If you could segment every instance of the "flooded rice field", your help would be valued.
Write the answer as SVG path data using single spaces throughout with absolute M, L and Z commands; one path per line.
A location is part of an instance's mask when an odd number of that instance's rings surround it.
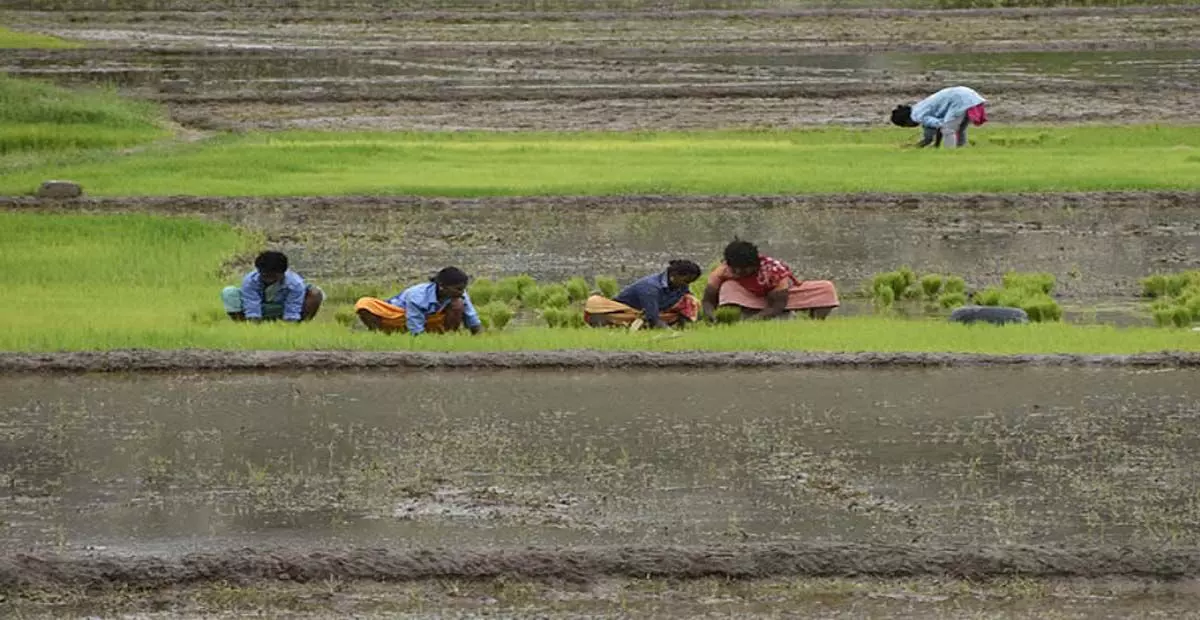
M 156 2 L 136 10 L 100 10 L 94 4 L 66 2 L 59 10 L 0 10 L 5 23 L 89 42 L 87 49 L 5 52 L 0 71 L 69 83 L 114 84 L 129 93 L 167 103 L 175 119 L 198 128 L 498 129 L 505 130 L 618 129 L 673 129 L 880 124 L 896 103 L 917 98 L 946 83 L 969 83 L 991 99 L 994 119 L 1005 122 L 1106 122 L 1187 121 L 1197 91 L 1199 10 L 1196 6 L 1058 11 L 983 10 L 949 13 L 875 9 L 833 10 L 760 7 L 660 6 L 625 2 L 619 11 L 567 3 L 536 11 L 411 5 L 379 7 L 350 3 L 241 8 Z
M 934 545 L 1077 545 L 1189 546 L 1200 543 L 1200 507 L 1196 498 L 1199 405 L 1195 370 L 1041 369 L 662 371 L 418 372 L 241 375 L 9 376 L 0 379 L 0 548 L 9 552 L 81 552 L 89 550 L 164 555 L 252 546 L 480 549 L 564 545 L 691 545 L 726 542 L 882 543 Z
M 989 580 L 1025 576 L 1044 599 L 1053 588 L 1068 592 L 1052 606 L 1095 589 L 1148 596 L 1147 585 L 1122 585 L 1121 579 L 1189 579 L 1200 573 L 1200 504 L 1197 499 L 1200 402 L 1194 369 L 1023 367 L 920 370 L 506 371 L 32 376 L 0 376 L 0 583 L 9 587 L 178 587 L 166 605 L 227 588 L 225 604 L 274 605 L 291 582 L 322 584 L 332 592 L 370 598 L 371 585 L 345 583 L 361 579 L 405 582 L 403 605 L 494 606 L 505 584 L 522 589 L 524 604 L 615 604 L 614 590 L 661 605 L 667 592 L 698 605 L 700 589 L 742 606 L 773 593 L 746 612 L 766 613 L 786 601 L 821 599 L 846 612 L 879 597 L 925 606 L 955 598 L 1011 600 L 1013 585 Z M 966 595 L 944 579 L 984 579 Z M 1187 589 L 1153 605 L 1180 604 Z M 254 583 L 286 580 L 264 594 Z M 1070 585 L 1079 577 L 1115 580 Z
M 873 194 L 813 196 L 687 197 L 644 196 L 453 199 L 386 197 L 283 198 L 279 199 L 133 198 L 93 199 L 63 203 L 14 198 L 0 200 L 0 208 L 48 213 L 61 211 L 143 212 L 207 217 L 265 232 L 270 244 L 288 253 L 308 278 L 324 283 L 344 281 L 390 282 L 416 280 L 449 263 L 479 275 L 498 276 L 526 273 L 547 281 L 609 273 L 624 281 L 660 269 L 672 258 L 687 257 L 707 266 L 734 234 L 755 241 L 766 251 L 789 262 L 803 279 L 831 278 L 846 295 L 858 291 L 873 274 L 907 264 L 920 272 L 954 273 L 966 277 L 971 286 L 995 285 L 1006 271 L 1047 271 L 1057 276 L 1057 294 L 1085 305 L 1134 303 L 1141 291 L 1139 280 L 1152 273 L 1200 268 L 1200 196 L 1186 192 L 1133 192 L 1127 193 L 987 195 Z

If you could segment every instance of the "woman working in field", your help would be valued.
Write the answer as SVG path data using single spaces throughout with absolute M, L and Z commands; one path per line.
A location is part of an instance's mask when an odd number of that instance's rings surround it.
M 710 274 L 702 302 L 703 313 L 708 320 L 714 321 L 716 306 L 735 306 L 741 308 L 743 319 L 764 320 L 791 316 L 792 311 L 807 310 L 812 318 L 823 319 L 840 304 L 833 282 L 822 280 L 801 281 L 794 274 L 790 267 L 781 261 L 760 254 L 756 246 L 748 241 L 735 240 L 724 249 L 724 262 Z
M 944 145 L 948 149 L 967 145 L 967 130 L 969 123 L 979 126 L 987 122 L 986 109 L 986 100 L 973 89 L 962 86 L 944 88 L 914 105 L 899 105 L 892 111 L 891 120 L 893 124 L 903 127 L 923 127 L 924 132 L 922 140 L 915 146 L 922 148 L 936 141 L 938 146 Z
M 426 332 L 437 333 L 456 331 L 465 323 L 473 335 L 482 332 L 481 320 L 466 291 L 469 279 L 466 273 L 455 267 L 445 267 L 426 283 L 413 286 L 386 301 L 371 297 L 363 297 L 356 302 L 355 309 L 360 319 L 369 330 L 387 333 L 398 331 L 418 335 Z
M 689 260 L 672 260 L 666 270 L 640 279 L 625 288 L 611 300 L 599 295 L 593 295 L 587 299 L 584 309 L 584 320 L 593 327 L 608 326 L 629 326 L 637 330 L 644 324 L 651 328 L 668 328 L 685 324 L 696 320 L 698 316 L 698 302 L 689 290 L 689 285 L 700 277 L 701 271 L 699 265 Z

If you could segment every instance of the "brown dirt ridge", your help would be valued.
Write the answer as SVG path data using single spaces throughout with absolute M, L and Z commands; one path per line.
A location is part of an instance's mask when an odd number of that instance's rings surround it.
M 592 368 L 641 369 L 785 368 L 900 368 L 1041 366 L 1062 367 L 1191 368 L 1200 367 L 1200 354 L 1171 352 L 1119 355 L 1050 354 L 1046 355 L 996 355 L 949 353 L 902 353 L 726 352 L 674 352 L 528 351 L 452 353 L 391 351 L 387 352 L 344 351 L 220 351 L 190 350 L 116 350 L 103 352 L 0 353 L 0 373 L 54 373 L 180 371 L 248 371 L 394 369 L 580 369 Z
M 129 556 L 41 556 L 23 553 L 0 557 L 0 589 L 53 586 L 157 588 L 203 582 L 289 581 L 303 583 L 334 579 L 400 582 L 440 578 L 485 579 L 525 578 L 582 581 L 602 577 L 674 578 L 687 579 L 716 577 L 744 579 L 784 576 L 833 577 L 899 577 L 938 576 L 974 579 L 1002 577 L 1097 577 L 1118 576 L 1175 579 L 1200 575 L 1200 550 L 1111 548 L 1070 549 L 1041 546 L 983 547 L 931 547 L 910 545 L 773 543 L 753 545 L 725 545 L 688 548 L 659 546 L 467 551 L 446 549 L 414 550 L 363 549 L 310 551 L 241 549 L 189 554 L 176 558 Z

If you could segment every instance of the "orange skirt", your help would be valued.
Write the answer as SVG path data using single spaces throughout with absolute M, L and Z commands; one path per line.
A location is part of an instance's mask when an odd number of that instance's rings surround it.
M 405 309 L 395 306 L 381 299 L 370 297 L 362 297 L 355 303 L 355 311 L 364 310 L 379 318 L 381 327 L 390 330 L 407 331 L 407 318 Z M 426 316 L 425 331 L 432 333 L 439 333 L 444 331 L 444 309 L 432 315 Z
M 584 308 L 585 321 L 590 315 L 604 315 L 610 324 L 617 326 L 627 326 L 644 317 L 643 312 L 625 304 L 597 295 L 593 295 L 586 300 Z M 660 320 L 669 325 L 673 325 L 683 319 L 695 322 L 699 313 L 699 304 L 695 297 L 689 293 L 672 307 L 659 313 Z
M 831 281 L 823 280 L 808 280 L 790 288 L 786 310 L 796 310 L 837 307 L 840 305 L 836 289 Z M 767 299 L 752 293 L 733 280 L 724 281 L 719 290 L 719 305 L 735 305 L 754 310 L 761 310 L 767 308 Z

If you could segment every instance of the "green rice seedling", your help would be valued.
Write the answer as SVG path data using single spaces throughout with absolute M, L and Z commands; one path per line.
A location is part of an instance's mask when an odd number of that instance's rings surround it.
M 515 276 L 515 280 L 519 289 L 519 295 L 523 295 L 527 290 L 538 287 L 537 282 L 532 276 L 526 274 L 522 274 Z
M 1192 321 L 1192 313 L 1188 308 L 1181 306 L 1177 306 L 1172 312 L 1171 320 L 1174 325 L 1181 328 L 1189 326 Z
M 497 282 L 494 297 L 498 300 L 505 302 L 511 302 L 520 298 L 521 294 L 521 284 L 517 277 L 507 277 L 501 279 Z
M 1180 303 L 1190 311 L 1193 321 L 1200 321 L 1200 294 L 1189 298 L 1182 299 Z
M 920 280 L 920 285 L 926 299 L 931 300 L 937 299 L 943 285 L 943 279 L 941 275 L 933 274 L 924 275 Z
M 359 322 L 359 318 L 356 312 L 352 309 L 339 309 L 334 314 L 334 318 L 337 323 L 346 327 L 350 327 Z
M 918 280 L 915 272 L 909 266 L 901 266 L 897 273 L 900 275 L 901 280 L 903 283 L 903 290 L 898 292 L 901 294 L 916 284 Z
M 485 311 L 489 318 L 491 329 L 503 330 L 510 322 L 513 316 L 513 311 L 507 303 L 500 301 L 494 301 L 486 306 Z
M 542 304 L 542 289 L 535 285 L 523 289 L 520 296 L 520 303 L 523 308 L 532 309 L 540 308 Z
M 873 300 L 876 308 L 882 310 L 890 308 L 894 305 L 896 298 L 893 287 L 884 285 L 875 290 Z
M 1001 289 L 994 287 L 989 287 L 975 293 L 974 301 L 980 305 L 987 306 L 997 306 L 1002 305 L 1001 300 L 1003 293 Z
M 570 300 L 565 292 L 555 291 L 543 295 L 541 303 L 541 308 L 565 308 L 570 304 Z
M 595 281 L 596 288 L 601 291 L 601 294 L 610 299 L 614 298 L 619 292 L 619 286 L 617 281 L 615 278 L 608 276 L 596 276 Z
M 899 271 L 877 273 L 873 278 L 871 288 L 872 295 L 875 297 L 880 297 L 885 289 L 891 290 L 890 298 L 892 301 L 903 298 L 907 285 L 904 274 Z M 887 302 L 886 305 L 890 306 L 891 302 Z
M 554 284 L 544 286 L 540 288 L 540 302 L 539 307 L 543 307 L 565 308 L 571 301 L 566 287 L 562 285 Z
M 1141 279 L 1142 291 L 1142 296 L 1154 299 L 1167 296 L 1167 276 L 1160 274 L 1155 274 Z
M 1174 308 L 1168 307 L 1155 309 L 1152 314 L 1154 320 L 1157 326 L 1162 327 L 1167 327 L 1174 324 Z
M 1003 287 L 1007 289 L 1014 289 L 1025 290 L 1049 294 L 1053 291 L 1056 281 L 1055 277 L 1051 274 L 1042 272 L 1031 272 L 1027 273 L 1017 272 L 1009 272 L 1004 275 L 1003 280 Z
M 566 282 L 565 286 L 570 302 L 580 302 L 586 300 L 590 293 L 590 288 L 586 280 L 581 277 L 572 277 Z
M 940 307 L 946 309 L 953 309 L 965 305 L 967 300 L 965 293 L 959 292 L 944 292 L 937 298 L 937 302 Z
M 723 325 L 727 325 L 739 322 L 741 320 L 742 312 L 740 308 L 735 306 L 718 306 L 714 313 L 714 317 L 717 323 Z
M 1024 299 L 1020 306 L 1027 314 L 1030 320 L 1034 322 L 1043 322 L 1056 321 L 1060 320 L 1062 315 L 1061 308 L 1058 303 L 1048 296 L 1039 295 Z
M 541 315 L 547 326 L 553 328 L 565 327 L 569 319 L 567 309 L 552 307 L 541 310 Z
M 1192 273 L 1184 272 L 1169 275 L 1166 280 L 1166 295 L 1173 297 L 1180 296 L 1188 287 L 1191 283 L 1191 279 Z
M 963 278 L 956 276 L 949 276 L 944 279 L 942 290 L 946 293 L 966 293 L 966 284 Z
M 583 315 L 582 311 L 576 310 L 567 312 L 567 318 L 565 326 L 574 329 L 588 327 Z
M 468 287 L 468 292 L 474 305 L 477 307 L 488 305 L 496 296 L 497 285 L 494 281 L 486 278 L 482 278 L 471 281 Z
M 225 321 L 229 321 L 227 314 L 220 308 L 206 308 L 204 309 L 192 311 L 189 316 L 192 322 L 201 325 L 214 325 Z

